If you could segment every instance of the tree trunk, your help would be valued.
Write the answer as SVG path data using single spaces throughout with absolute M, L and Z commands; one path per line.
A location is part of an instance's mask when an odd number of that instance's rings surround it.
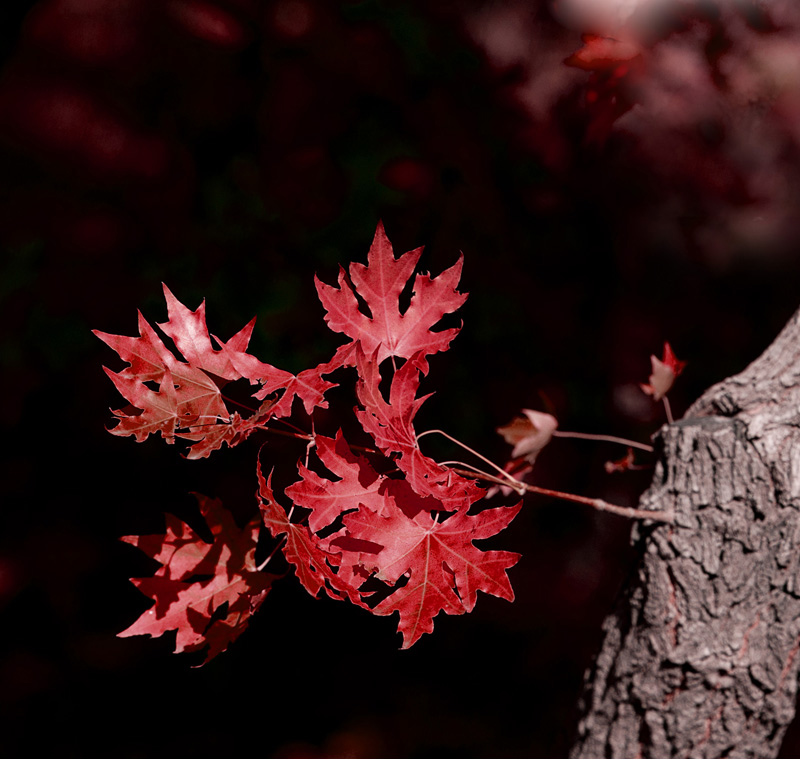
M 767 351 L 741 373 L 709 389 L 677 423 L 663 427 L 657 437 L 659 457 L 651 488 L 642 496 L 640 508 L 675 511 L 674 525 L 636 525 L 631 539 L 641 548 L 641 560 L 613 612 L 605 621 L 603 647 L 585 677 L 578 734 L 570 756 L 577 758 L 694 757 L 775 757 L 795 710 L 799 670 L 799 320 L 797 312 Z

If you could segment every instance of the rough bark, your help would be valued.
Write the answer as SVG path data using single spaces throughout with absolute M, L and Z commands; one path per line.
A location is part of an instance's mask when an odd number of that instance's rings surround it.
M 578 735 L 570 756 L 578 758 L 691 757 L 774 757 L 795 711 L 799 677 L 799 325 L 797 312 L 767 351 L 741 373 L 709 389 L 677 423 L 663 427 L 657 437 L 659 459 L 651 486 L 641 499 L 640 508 L 675 511 L 674 525 L 635 525 L 632 539 L 642 550 L 640 562 L 604 627 L 604 641 L 595 662 L 586 674 Z

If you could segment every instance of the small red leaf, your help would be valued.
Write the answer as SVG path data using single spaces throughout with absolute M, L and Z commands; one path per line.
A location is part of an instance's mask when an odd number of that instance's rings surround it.
M 285 494 L 296 504 L 312 511 L 307 522 L 312 532 L 318 532 L 332 523 L 344 511 L 357 508 L 362 504 L 379 513 L 385 497 L 379 493 L 385 478 L 379 476 L 366 460 L 353 454 L 339 430 L 335 440 L 321 436 L 315 436 L 316 452 L 321 461 L 339 480 L 332 481 L 322 477 L 303 465 L 299 465 L 301 480 L 286 489 Z
M 604 466 L 606 473 L 611 474 L 617 472 L 624 472 L 632 469 L 636 469 L 635 462 L 634 452 L 633 448 L 629 447 L 625 456 L 617 460 L 605 462 Z
M 640 386 L 644 393 L 653 396 L 655 401 L 660 401 L 672 387 L 676 379 L 686 366 L 686 362 L 677 359 L 668 342 L 664 342 L 663 357 L 661 361 L 655 356 L 651 356 L 652 373 L 649 377 L 649 383 Z
M 394 374 L 390 388 L 389 403 L 384 399 L 379 387 L 381 376 L 376 354 L 369 359 L 357 348 L 356 362 L 360 377 L 356 387 L 357 396 L 363 408 L 355 412 L 364 429 L 372 436 L 376 444 L 385 455 L 398 454 L 397 464 L 408 480 L 410 486 L 421 496 L 432 496 L 442 502 L 445 510 L 454 510 L 481 497 L 486 493 L 476 483 L 457 474 L 451 468 L 440 465 L 420 450 L 412 421 L 421 405 L 430 396 L 416 397 L 420 380 L 422 357 L 418 354 L 409 359 Z

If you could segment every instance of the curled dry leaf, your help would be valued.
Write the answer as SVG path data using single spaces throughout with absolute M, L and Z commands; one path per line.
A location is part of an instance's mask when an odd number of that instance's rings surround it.
M 514 446 L 512 453 L 513 458 L 523 457 L 528 463 L 533 463 L 539 453 L 550 441 L 558 425 L 557 419 L 550 414 L 523 408 L 523 416 L 518 416 L 505 426 L 498 428 L 497 432 L 503 436 L 506 442 Z

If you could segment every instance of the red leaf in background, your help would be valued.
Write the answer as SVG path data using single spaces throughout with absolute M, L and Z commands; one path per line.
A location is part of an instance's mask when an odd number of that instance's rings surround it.
M 131 579 L 140 591 L 155 600 L 154 606 L 144 612 L 137 621 L 117 636 L 148 635 L 158 637 L 171 630 L 177 631 L 175 652 L 195 651 L 209 645 L 204 664 L 223 651 L 245 630 L 250 617 L 260 606 L 275 576 L 258 571 L 255 564 L 255 554 L 260 522 L 254 519 L 243 529 L 239 529 L 220 501 L 196 494 L 201 511 L 213 535 L 212 544 L 206 543 L 187 524 L 167 514 L 165 535 L 139 536 L 125 536 L 122 540 L 139 548 L 162 565 L 153 577 Z M 196 576 L 211 576 L 207 579 L 191 580 Z
M 659 401 L 668 393 L 676 379 L 686 366 L 686 362 L 678 360 L 670 347 L 669 343 L 665 342 L 663 349 L 663 357 L 661 361 L 651 354 L 652 373 L 649 377 L 649 384 L 640 384 L 641 389 L 647 394 L 653 396 L 655 401 Z
M 261 390 L 254 394 L 254 398 L 261 400 L 280 389 L 284 389 L 283 395 L 275 403 L 272 414 L 276 417 L 283 417 L 291 414 L 292 406 L 295 396 L 301 400 L 307 414 L 311 414 L 314 408 L 318 407 L 327 408 L 328 405 L 324 397 L 326 391 L 337 385 L 323 379 L 323 376 L 347 365 L 341 358 L 343 354 L 339 350 L 331 361 L 319 365 L 315 368 L 304 370 L 294 376 L 285 384 L 274 383 L 265 385 Z
M 232 48 L 242 46 L 247 40 L 248 36 L 240 23 L 231 15 L 214 3 L 197 0 L 168 0 L 167 7 L 168 13 L 187 31 L 194 36 L 215 44 Z
M 360 344 L 365 354 L 371 355 L 377 351 L 378 363 L 391 356 L 410 358 L 417 353 L 423 357 L 446 349 L 460 329 L 456 328 L 435 332 L 430 329 L 447 313 L 456 311 L 468 297 L 456 290 L 461 273 L 463 258 L 436 278 L 423 274 L 416 274 L 411 303 L 404 313 L 400 313 L 399 301 L 420 257 L 422 249 L 404 253 L 397 259 L 380 222 L 368 254 L 368 265 L 353 262 L 349 268 L 350 282 L 341 268 L 337 288 L 326 284 L 315 278 L 318 294 L 326 312 L 325 320 L 332 330 L 343 333 Z M 360 310 L 357 294 L 363 299 L 369 311 L 369 315 Z M 427 373 L 428 363 L 422 358 L 422 370 Z
M 614 69 L 633 60 L 642 55 L 642 50 L 640 46 L 632 42 L 593 34 L 583 34 L 582 38 L 583 46 L 565 60 L 566 65 L 589 71 L 605 71 Z
M 433 632 L 433 618 L 442 611 L 454 615 L 473 611 L 478 590 L 512 601 L 514 596 L 506 571 L 519 561 L 520 554 L 502 551 L 480 551 L 472 541 L 494 536 L 506 527 L 517 514 L 522 505 L 484 510 L 475 515 L 467 515 L 467 507 L 441 520 L 443 512 L 434 517 L 429 511 L 415 511 L 420 502 L 416 499 L 411 510 L 404 510 L 406 501 L 402 489 L 394 490 L 395 480 L 388 482 L 388 495 L 393 496 L 384 502 L 382 515 L 365 507 L 344 516 L 343 535 L 349 539 L 381 546 L 381 550 L 372 555 L 367 571 L 376 573 L 377 578 L 394 587 L 403 576 L 409 579 L 373 608 L 373 614 L 384 615 L 400 612 L 399 630 L 404 636 L 403 649 L 411 647 L 423 634 Z M 334 537 L 331 544 L 338 545 L 338 539 Z M 343 562 L 347 561 L 347 552 L 343 552 Z M 366 562 L 363 553 L 358 561 Z
M 186 455 L 192 459 L 206 456 L 226 443 L 230 446 L 236 445 L 271 417 L 289 415 L 294 396 L 300 396 L 308 412 L 315 406 L 326 406 L 323 393 L 334 385 L 322 379 L 322 373 L 337 368 L 330 364 L 302 372 L 297 376 L 262 362 L 246 352 L 255 322 L 255 318 L 227 342 L 210 335 L 206 326 L 205 300 L 196 311 L 189 310 L 164 285 L 164 292 L 168 310 L 168 321 L 158 326 L 171 338 L 186 361 L 181 361 L 169 350 L 149 323 L 139 314 L 139 337 L 115 336 L 95 330 L 94 334 L 116 351 L 129 366 L 121 372 L 105 371 L 120 392 L 139 413 L 117 410 L 118 425 L 109 431 L 116 435 L 134 435 L 137 441 L 145 440 L 151 433 L 160 433 L 171 444 L 176 436 L 196 442 Z M 244 418 L 237 412 L 229 412 L 220 389 L 225 383 L 241 379 L 263 386 L 254 396 L 260 400 L 278 391 L 284 391 L 280 399 L 263 401 L 251 417 Z M 216 350 L 211 343 L 212 336 L 219 346 Z
M 582 35 L 583 47 L 566 59 L 564 64 L 590 72 L 586 95 L 587 108 L 590 118 L 585 138 L 588 142 L 601 143 L 608 137 L 614 122 L 633 107 L 637 99 L 636 93 L 638 77 L 642 74 L 643 62 L 642 48 L 634 42 L 590 34 Z

